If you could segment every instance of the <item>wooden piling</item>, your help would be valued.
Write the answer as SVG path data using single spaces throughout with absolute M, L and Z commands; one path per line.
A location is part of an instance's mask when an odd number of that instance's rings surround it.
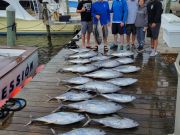
M 16 30 L 15 15 L 15 10 L 12 6 L 8 6 L 6 9 L 7 15 L 7 45 L 10 46 L 14 46 L 16 41 Z

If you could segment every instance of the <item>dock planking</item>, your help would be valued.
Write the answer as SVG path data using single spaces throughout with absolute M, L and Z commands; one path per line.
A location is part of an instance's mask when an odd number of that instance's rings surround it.
M 177 76 L 175 68 L 173 64 L 169 65 L 164 62 L 160 54 L 155 58 L 149 58 L 141 56 L 137 55 L 135 59 L 135 63 L 132 65 L 140 66 L 141 70 L 135 73 L 125 74 L 124 73 L 124 77 L 128 77 L 137 78 L 139 81 L 131 86 L 123 87 L 119 93 L 135 95 L 138 98 L 132 103 L 126 104 L 122 104 L 124 108 L 117 113 L 117 115 L 126 117 L 131 118 L 137 121 L 140 125 L 138 128 L 121 130 L 104 127 L 99 124 L 91 122 L 87 127 L 93 127 L 100 128 L 106 131 L 108 135 L 121 135 L 119 134 L 128 135 L 164 135 L 169 133 L 173 133 L 174 127 L 174 116 L 175 104 L 177 85 Z M 60 73 L 57 71 L 63 67 L 69 65 L 64 61 L 64 57 L 71 53 L 73 53 L 68 50 L 62 49 L 46 66 L 44 70 L 39 74 L 33 78 L 33 79 L 22 91 L 18 96 L 27 100 L 27 106 L 21 111 L 15 112 L 13 117 L 4 125 L 0 129 L 0 135 L 8 134 L 9 135 L 48 135 L 52 134 L 51 128 L 55 129 L 59 133 L 63 133 L 73 129 L 81 127 L 87 121 L 80 122 L 76 124 L 72 124 L 67 126 L 61 126 L 50 124 L 46 124 L 39 122 L 35 122 L 28 126 L 23 126 L 30 121 L 30 115 L 32 115 L 32 119 L 35 118 L 46 115 L 50 113 L 59 106 L 58 102 L 54 100 L 47 103 L 48 98 L 47 95 L 52 97 L 56 96 L 65 92 L 68 88 L 57 81 L 79 75 L 72 73 Z M 99 118 L 107 115 L 100 116 L 89 114 L 91 118 Z M 61 111 L 74 111 L 62 107 Z M 145 52 L 145 56 L 147 55 L 148 52 Z M 98 96 L 97 98 L 102 98 Z

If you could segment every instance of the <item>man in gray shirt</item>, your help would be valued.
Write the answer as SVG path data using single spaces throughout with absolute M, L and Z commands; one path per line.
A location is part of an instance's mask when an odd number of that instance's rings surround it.
M 127 50 L 130 50 L 130 37 L 132 33 L 132 50 L 136 49 L 135 48 L 135 40 L 136 30 L 135 23 L 138 7 L 138 0 L 127 0 L 128 12 L 128 14 L 126 26 L 126 32 L 127 38 L 126 36 L 127 42 Z

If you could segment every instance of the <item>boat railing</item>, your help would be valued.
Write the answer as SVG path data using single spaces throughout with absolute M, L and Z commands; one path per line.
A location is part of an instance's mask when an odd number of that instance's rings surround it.
M 179 53 L 175 62 L 175 66 L 177 71 L 178 77 L 178 83 L 177 90 L 176 103 L 176 107 L 175 120 L 175 124 L 174 135 L 180 135 L 180 115 L 179 117 L 180 111 L 180 53 Z

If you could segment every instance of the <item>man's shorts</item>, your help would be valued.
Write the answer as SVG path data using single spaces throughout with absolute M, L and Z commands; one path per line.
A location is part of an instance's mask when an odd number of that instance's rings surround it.
M 81 24 L 81 32 L 82 34 L 86 34 L 86 32 L 91 33 L 93 29 L 93 25 L 91 21 L 87 22 L 86 21 L 82 21 Z
M 153 39 L 157 39 L 159 35 L 160 27 L 161 24 L 160 23 L 156 23 L 156 26 L 152 28 L 151 26 L 150 28 L 151 24 L 148 26 L 147 35 L 147 37 L 151 37 Z
M 112 23 L 112 34 L 118 34 L 123 35 L 124 33 L 124 27 L 122 27 L 121 28 L 120 23 Z
M 136 33 L 136 29 L 135 24 L 126 24 L 126 34 L 129 35 L 132 33 L 134 36 Z

